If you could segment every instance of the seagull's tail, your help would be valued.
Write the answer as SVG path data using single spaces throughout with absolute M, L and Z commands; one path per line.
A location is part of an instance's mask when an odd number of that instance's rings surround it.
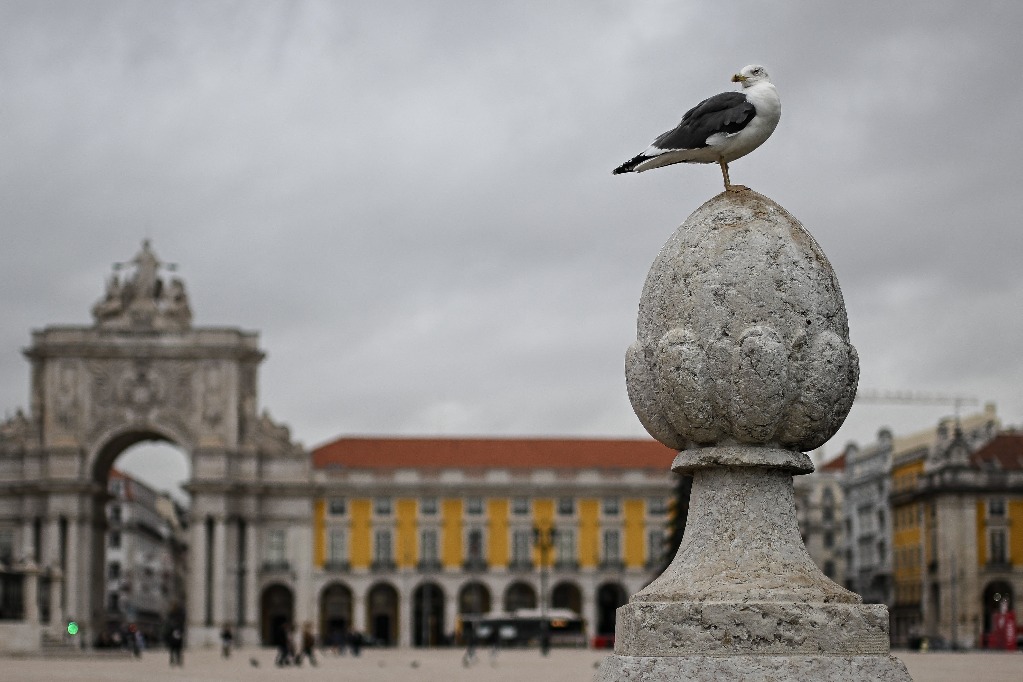
M 643 154 L 639 154 L 633 158 L 617 167 L 613 172 L 614 175 L 632 172 L 636 172 L 636 167 L 645 160 L 649 159 L 649 157 Z

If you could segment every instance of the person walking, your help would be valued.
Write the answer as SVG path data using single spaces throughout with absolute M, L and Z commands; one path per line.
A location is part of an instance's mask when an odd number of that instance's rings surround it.
M 230 657 L 233 644 L 233 632 L 229 624 L 225 623 L 221 631 L 220 636 L 222 648 L 221 650 L 222 658 L 226 659 Z
M 303 657 L 308 659 L 312 666 L 316 666 L 317 662 L 314 654 L 315 638 L 312 627 L 312 623 L 307 621 L 303 626 L 300 638 L 300 650 L 296 657 L 296 665 L 301 665 Z
M 183 632 L 181 624 L 173 623 L 168 631 L 167 644 L 170 658 L 169 662 L 172 667 L 176 665 L 183 668 L 182 650 L 183 652 Z

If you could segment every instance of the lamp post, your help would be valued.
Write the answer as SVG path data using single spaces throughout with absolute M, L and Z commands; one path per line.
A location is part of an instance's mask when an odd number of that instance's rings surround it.
M 549 526 L 534 526 L 533 531 L 534 543 L 539 550 L 540 558 L 540 604 L 541 624 L 540 645 L 542 655 L 547 656 L 550 648 L 549 621 L 547 615 L 547 578 L 548 556 L 555 543 L 557 535 L 557 529 Z

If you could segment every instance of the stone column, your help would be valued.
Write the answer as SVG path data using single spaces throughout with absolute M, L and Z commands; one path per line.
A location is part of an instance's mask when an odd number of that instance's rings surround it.
M 693 213 L 663 247 L 648 275 L 640 303 L 637 339 L 626 355 L 626 376 L 630 399 L 642 423 L 655 438 L 680 452 L 672 470 L 694 475 L 691 506 L 682 545 L 668 569 L 617 611 L 615 654 L 602 663 L 596 680 L 824 680 L 901 682 L 910 679 L 904 665 L 889 654 L 887 609 L 882 605 L 863 605 L 860 597 L 832 582 L 816 567 L 803 546 L 795 515 L 792 476 L 811 472 L 814 466 L 804 453 L 820 446 L 837 431 L 851 407 L 858 378 L 858 359 L 849 339 L 846 312 L 837 279 L 823 252 L 795 218 L 771 200 L 742 187 L 716 196 Z
M 52 568 L 50 574 L 50 624 L 54 626 L 63 628 L 64 623 L 64 611 L 61 599 L 63 592 L 63 572 L 58 568 Z
M 206 626 L 207 601 L 211 597 L 207 593 L 207 555 L 206 521 L 204 516 L 197 516 L 191 520 L 189 543 L 189 559 L 188 612 L 187 619 L 190 627 L 193 631 Z
M 245 543 L 245 573 L 244 577 L 245 583 L 244 595 L 245 603 L 245 624 L 258 632 L 260 620 L 257 586 L 258 555 L 257 542 L 257 522 L 251 518 L 246 525 L 245 532 L 246 536 Z
M 367 631 L 367 614 L 366 595 L 365 586 L 353 588 L 353 611 L 352 615 L 354 623 L 354 631 L 365 634 Z
M 79 523 L 77 519 L 69 518 L 67 525 L 67 547 L 66 551 L 67 565 L 64 605 L 65 617 L 77 619 L 84 622 L 88 615 L 81 610 L 80 587 L 80 578 L 82 574 L 81 561 Z
M 23 601 L 24 599 L 24 614 L 25 622 L 30 625 L 38 625 L 40 622 L 40 614 L 38 600 L 39 593 L 38 589 L 39 585 L 39 570 L 35 562 L 30 559 L 23 564 L 24 586 Z
M 213 527 L 212 550 L 212 560 L 211 564 L 213 572 L 212 581 L 212 593 L 210 597 L 212 607 L 211 611 L 214 626 L 218 628 L 223 627 L 226 620 L 225 606 L 226 602 L 226 576 L 227 568 L 226 545 L 226 522 L 224 516 L 217 516 L 214 520 Z

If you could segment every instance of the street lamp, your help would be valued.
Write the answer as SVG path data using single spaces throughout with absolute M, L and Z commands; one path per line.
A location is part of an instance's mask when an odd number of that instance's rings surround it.
M 549 551 L 554 547 L 557 536 L 557 530 L 551 526 L 534 526 L 533 531 L 534 543 L 539 550 L 540 556 L 540 598 L 541 628 L 540 643 L 542 655 L 547 656 L 550 648 L 549 621 L 547 615 L 547 572 Z

